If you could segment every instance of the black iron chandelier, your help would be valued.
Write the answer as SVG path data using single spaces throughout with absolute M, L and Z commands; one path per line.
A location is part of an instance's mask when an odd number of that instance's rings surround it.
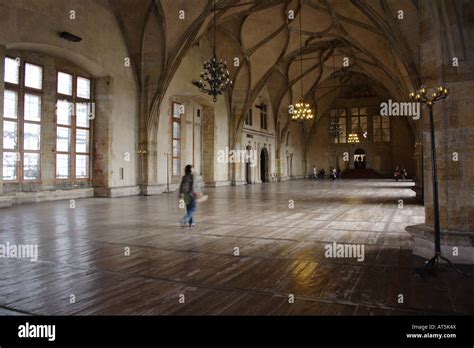
M 203 69 L 200 74 L 200 80 L 192 83 L 197 86 L 201 92 L 205 93 L 213 97 L 213 101 L 217 102 L 217 96 L 220 95 L 233 85 L 232 83 L 229 72 L 227 68 L 227 63 L 221 59 L 219 60 L 216 55 L 216 5 L 214 0 L 214 10 L 213 19 L 214 23 L 213 42 L 213 57 L 208 61 L 204 61 L 203 65 Z

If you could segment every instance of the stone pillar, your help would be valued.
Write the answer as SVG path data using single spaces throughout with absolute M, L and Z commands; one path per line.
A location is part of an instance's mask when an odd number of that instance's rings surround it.
M 473 70 L 474 62 L 466 57 L 461 61 L 459 69 L 453 69 L 451 62 L 443 43 L 446 39 L 447 26 L 440 14 L 438 7 L 431 1 L 421 1 L 421 72 L 423 84 L 430 89 L 442 84 L 448 86 L 450 93 L 448 99 L 437 102 L 434 107 L 434 116 L 436 147 L 442 253 L 454 262 L 461 263 L 474 263 L 474 200 L 474 182 L 472 154 L 474 150 L 474 122 L 472 116 L 474 104 L 474 82 L 469 74 L 462 73 Z M 428 108 L 424 106 L 423 111 L 423 166 L 424 198 L 426 217 L 425 226 L 409 226 L 406 230 L 414 235 L 414 253 L 428 258 L 434 255 L 434 237 L 433 233 L 434 217 L 432 182 L 431 145 Z M 453 17 L 451 25 L 461 25 Z M 456 246 L 458 255 L 452 253 Z M 457 157 L 458 161 L 453 160 Z
M 203 152 L 203 179 L 206 185 L 215 185 L 215 179 L 216 175 L 215 170 L 215 163 L 217 154 L 215 150 L 216 146 L 216 127 L 214 110 L 209 107 L 204 107 L 202 119 L 203 149 L 202 154 Z
M 245 165 L 244 165 L 239 162 L 235 163 L 229 163 L 232 168 L 232 183 L 230 184 L 237 186 L 246 184 L 245 183 L 245 175 L 244 173 L 245 169 Z M 241 145 L 241 138 L 235 145 L 235 146 L 232 150 L 239 151 L 243 149 Z
M 112 101 L 113 89 L 113 81 L 111 77 L 104 77 L 95 80 L 95 93 L 96 113 L 94 121 L 93 147 L 93 187 L 99 189 L 107 189 L 111 180 L 111 177 L 109 161 L 111 161 L 111 146 L 112 142 L 110 128 L 110 122 L 113 117 L 112 113 L 113 99 Z
M 0 45 L 0 194 L 4 193 L 3 192 L 3 112 L 4 106 L 3 108 L 4 98 L 4 70 L 5 50 L 5 46 Z

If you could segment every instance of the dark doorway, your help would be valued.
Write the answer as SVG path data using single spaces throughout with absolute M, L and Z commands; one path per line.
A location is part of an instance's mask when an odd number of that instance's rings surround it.
M 356 149 L 354 153 L 354 168 L 359 169 L 365 169 L 366 167 L 366 155 L 364 150 L 362 149 Z
M 246 160 L 245 171 L 246 183 L 249 184 L 251 184 L 251 164 L 249 160 L 247 162 Z M 252 148 L 251 146 L 247 146 L 246 149 L 247 154 L 247 158 L 252 158 L 251 155 Z
M 288 177 L 292 179 L 293 177 L 293 170 L 292 161 L 293 155 L 291 154 L 288 156 L 287 157 L 288 174 Z
M 269 172 L 268 168 L 269 164 L 269 157 L 268 152 L 266 148 L 263 148 L 261 152 L 260 159 L 261 182 L 269 182 Z

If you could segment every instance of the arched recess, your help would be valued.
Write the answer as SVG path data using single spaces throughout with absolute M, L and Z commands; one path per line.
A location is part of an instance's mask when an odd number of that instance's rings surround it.
M 367 163 L 366 158 L 367 155 L 365 150 L 361 148 L 357 148 L 354 152 L 354 157 L 353 155 L 354 161 L 354 167 L 357 169 L 364 169 L 367 167 Z
M 109 196 L 114 183 L 111 164 L 112 152 L 112 141 L 110 117 L 114 112 L 113 107 L 113 78 L 109 75 L 113 74 L 106 67 L 76 52 L 55 45 L 24 42 L 6 44 L 6 53 L 10 56 L 28 57 L 28 62 L 41 65 L 43 69 L 43 87 L 41 107 L 42 118 L 41 123 L 41 184 L 37 189 L 41 190 L 45 188 L 68 189 L 75 187 L 82 188 L 93 187 L 97 195 Z M 85 73 L 92 82 L 91 93 L 91 105 L 89 109 L 91 124 L 89 130 L 90 140 L 88 144 L 90 148 L 89 180 L 83 180 L 80 184 L 76 184 L 72 171 L 70 179 L 66 179 L 61 183 L 56 180 L 56 119 L 55 114 L 57 95 L 57 71 L 63 71 L 74 76 L 81 76 Z M 135 178 L 135 168 L 131 168 L 130 175 Z M 70 163 L 71 168 L 75 167 Z

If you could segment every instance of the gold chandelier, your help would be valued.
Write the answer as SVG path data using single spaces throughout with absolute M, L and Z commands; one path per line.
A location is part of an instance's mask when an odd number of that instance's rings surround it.
M 303 57 L 302 34 L 302 1 L 300 0 L 300 11 L 299 15 L 300 35 L 300 68 L 301 74 L 300 78 L 301 88 L 301 98 L 299 102 L 295 104 L 292 114 L 292 121 L 303 121 L 312 120 L 314 116 L 313 115 L 310 104 L 304 102 L 303 81 Z
M 347 142 L 350 143 L 359 143 L 360 141 L 358 135 L 355 133 L 351 133 L 348 135 L 348 139 Z
M 314 118 L 312 111 L 310 107 L 310 104 L 306 103 L 303 102 L 305 101 L 301 101 L 297 103 L 296 102 L 295 108 L 292 114 L 292 120 L 297 121 L 301 121 L 310 120 Z

